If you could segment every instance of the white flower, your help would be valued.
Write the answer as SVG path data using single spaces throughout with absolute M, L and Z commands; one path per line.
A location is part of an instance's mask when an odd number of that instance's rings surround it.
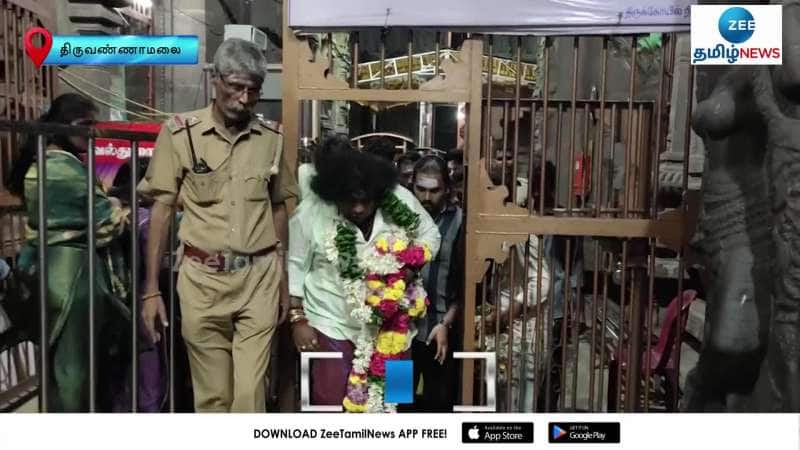
M 368 371 L 373 351 L 375 337 L 368 326 L 364 325 L 357 339 L 357 340 L 354 352 L 353 369 L 364 374 Z
M 339 256 L 338 249 L 336 246 L 335 239 L 337 235 L 337 228 L 336 223 L 327 231 L 323 246 L 325 255 L 329 262 L 336 264 Z
M 371 413 L 384 413 L 384 407 L 383 396 L 384 398 L 383 390 L 380 384 L 374 383 L 370 383 L 369 386 L 367 403 L 366 404 L 366 412 Z
M 354 308 L 350 313 L 352 317 L 361 322 L 368 322 L 371 318 L 373 314 L 371 307 L 364 305 Z
M 369 272 L 384 275 L 395 273 L 399 271 L 402 265 L 393 254 L 389 253 L 385 254 L 380 254 L 375 248 L 371 249 L 363 256 L 361 261 L 364 268 Z

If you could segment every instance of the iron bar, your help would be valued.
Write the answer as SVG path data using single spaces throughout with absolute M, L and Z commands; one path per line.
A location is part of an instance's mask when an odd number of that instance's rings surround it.
M 535 134 L 536 126 L 536 121 L 537 109 L 535 104 L 531 105 L 530 134 L 528 165 L 528 181 L 527 204 L 529 214 L 533 216 L 535 208 L 538 211 L 538 206 L 534 204 L 534 199 L 532 194 L 533 190 L 535 163 L 534 163 L 536 155 L 535 151 L 536 133 Z M 539 194 L 540 198 L 544 194 L 542 190 L 539 190 Z
M 89 314 L 89 323 L 88 327 L 89 339 L 89 404 L 90 412 L 95 412 L 96 408 L 97 373 L 96 362 L 96 331 L 95 327 L 96 313 L 96 272 L 97 265 L 96 242 L 96 213 L 95 208 L 96 200 L 95 196 L 96 184 L 94 139 L 90 138 L 88 143 L 87 156 L 87 222 L 88 240 L 87 244 L 88 250 L 88 278 L 89 288 L 88 292 Z
M 530 242 L 533 237 L 529 235 L 525 243 L 525 250 L 524 259 L 522 263 L 522 271 L 523 275 L 522 284 L 522 337 L 520 341 L 520 349 L 522 349 L 519 378 L 519 406 L 520 412 L 525 412 L 525 392 L 524 388 L 527 384 L 525 380 L 528 363 L 528 352 L 530 352 L 532 358 L 536 359 L 536 354 L 533 349 L 535 341 L 528 343 L 528 298 L 531 293 L 527 292 L 530 284 L 530 254 L 531 256 Z M 535 371 L 533 376 L 535 380 Z
M 517 200 L 515 187 L 517 178 L 519 151 L 519 134 L 520 128 L 519 124 L 521 116 L 520 104 L 521 86 L 521 58 L 522 38 L 517 36 L 516 47 L 516 55 L 515 59 L 516 63 L 515 89 L 514 128 L 514 146 L 512 164 L 512 178 L 511 182 L 512 190 L 512 198 L 516 204 Z M 532 161 L 532 154 L 529 154 L 528 163 L 530 165 Z M 530 190 L 524 197 L 530 198 Z M 504 169 L 505 167 L 505 159 L 504 161 Z
M 501 150 L 501 186 L 506 186 L 508 187 L 510 196 L 513 203 L 515 199 L 514 180 L 510 180 L 508 185 L 506 183 L 506 166 L 507 162 L 508 140 L 509 116 L 509 102 L 503 102 L 503 138 Z
M 630 78 L 627 112 L 627 137 L 625 145 L 625 164 L 623 196 L 624 206 L 623 204 L 624 214 L 624 218 L 628 218 L 630 205 L 629 189 L 631 176 L 630 170 L 633 142 L 633 104 L 634 104 L 637 61 L 637 36 L 632 36 L 632 43 L 630 72 Z
M 577 115 L 576 103 L 577 97 L 577 80 L 579 69 L 579 63 L 578 59 L 579 53 L 579 37 L 573 37 L 573 54 L 572 77 L 572 84 L 570 105 L 571 111 L 570 136 L 570 148 L 568 170 L 568 190 L 567 213 L 571 215 L 573 206 L 574 196 L 573 188 L 575 161 L 575 143 L 577 124 L 576 125 Z
M 578 283 L 575 289 L 574 307 L 570 304 L 571 312 L 571 319 L 573 324 L 572 333 L 573 343 L 575 347 L 574 358 L 574 362 L 572 374 L 572 410 L 577 411 L 577 393 L 580 346 L 579 335 L 580 327 L 583 322 L 581 317 L 582 311 L 583 300 L 582 283 Z M 575 243 L 576 247 L 583 244 L 582 240 Z M 571 285 L 571 281 L 567 280 L 570 286 L 570 293 L 573 294 Z M 563 372 L 566 374 L 566 367 Z
M 618 411 L 622 405 L 622 380 L 625 367 L 623 356 L 623 348 L 625 344 L 626 335 L 625 312 L 627 292 L 628 240 L 624 239 L 622 245 L 622 265 L 620 295 L 619 326 L 619 334 L 617 347 L 616 351 L 617 355 L 617 368 L 615 406 Z
M 559 191 L 561 176 L 560 172 L 562 164 L 561 163 L 562 133 L 563 119 L 563 104 L 559 103 L 557 110 L 557 117 L 556 140 L 553 160 L 555 167 L 555 181 L 554 204 L 553 206 L 554 210 L 559 208 Z M 572 166 L 570 163 L 569 165 L 570 169 Z
M 608 318 L 608 290 L 611 255 L 607 252 L 603 252 L 604 265 L 603 300 L 600 345 L 600 380 L 599 391 L 604 393 L 604 379 L 609 378 L 603 376 L 603 367 L 606 363 L 605 359 L 606 343 L 606 334 Z M 598 396 L 598 410 L 602 411 L 602 402 L 603 396 Z M 608 397 L 606 394 L 606 398 L 608 401 Z M 605 406 L 608 410 L 608 405 Z
M 359 65 L 360 37 L 360 33 L 356 31 L 351 33 L 350 37 L 351 45 L 352 65 L 351 88 L 356 89 L 358 88 L 358 84 L 360 74 L 358 69 Z
M 637 411 L 639 398 L 638 394 L 641 376 L 641 370 L 642 310 L 642 295 L 644 284 L 641 278 L 641 269 L 638 267 L 631 269 L 632 273 L 630 302 L 629 325 L 631 336 L 628 343 L 628 350 L 626 377 L 627 386 L 625 391 L 626 395 L 625 410 L 629 412 Z
M 549 83 L 550 81 L 549 74 L 550 50 L 551 40 L 545 37 L 544 62 L 544 69 L 543 104 L 542 108 L 543 114 L 543 118 L 541 131 L 542 135 L 542 149 L 540 173 L 540 194 L 539 215 L 544 216 L 546 197 L 545 192 L 546 186 L 545 179 L 546 173 L 545 169 L 546 161 L 546 156 L 548 152 L 548 126 L 549 104 L 550 99 L 549 92 Z M 558 154 L 557 148 L 554 154 Z M 555 199 L 555 193 L 553 193 Z
M 535 326 L 534 335 L 535 349 L 534 359 L 533 376 L 535 381 L 532 394 L 532 412 L 536 412 L 538 404 L 541 400 L 538 387 L 541 383 L 542 356 L 545 355 L 544 348 L 545 350 L 544 336 L 545 334 L 543 316 L 544 312 L 542 308 L 542 263 L 544 260 L 543 250 L 544 242 L 544 236 L 536 235 L 537 243 L 537 265 L 536 306 L 536 313 L 534 325 Z
M 589 110 L 589 105 L 584 105 L 584 141 L 583 150 L 581 153 L 581 164 L 583 176 L 581 178 L 580 183 L 580 196 L 579 211 L 585 212 L 587 191 L 587 179 L 592 173 L 586 169 L 585 163 L 589 160 L 588 156 L 590 153 L 590 123 L 592 115 Z
M 645 338 L 645 349 L 644 356 L 645 360 L 644 401 L 644 410 L 646 413 L 649 409 L 649 400 L 651 376 L 651 355 L 653 314 L 655 299 L 655 263 L 656 239 L 650 239 L 649 276 L 649 294 L 647 304 L 646 326 L 644 334 Z
M 610 175 L 608 178 L 608 197 L 607 208 L 618 208 L 616 200 L 616 193 L 614 188 L 613 181 L 616 175 L 615 172 L 617 170 L 616 163 L 616 141 L 617 119 L 617 105 L 612 103 L 611 110 L 611 133 L 610 140 L 611 144 L 610 146 L 611 153 L 610 162 L 611 166 Z
M 528 287 L 530 283 L 530 263 L 530 241 L 533 237 L 529 235 L 525 242 L 523 266 L 522 297 L 523 304 L 521 321 L 521 356 L 519 383 L 519 408 L 520 412 L 525 412 L 525 404 L 524 400 L 526 395 L 525 388 L 526 384 L 527 359 L 529 351 L 531 357 L 535 359 L 536 355 L 533 349 L 535 340 L 529 343 L 528 340 L 528 312 L 529 292 Z M 535 373 L 531 375 L 535 380 Z
M 131 141 L 130 173 L 131 209 L 131 222 L 132 226 L 130 247 L 131 251 L 130 259 L 131 263 L 131 344 L 132 351 L 131 366 L 131 412 L 136 413 L 138 409 L 138 337 L 139 315 L 139 258 L 139 224 L 137 183 L 139 171 L 138 169 L 139 159 L 138 153 L 139 141 Z
M 544 410 L 552 413 L 550 406 L 552 378 L 552 367 L 554 356 L 553 334 L 556 330 L 553 324 L 554 320 L 554 314 L 552 302 L 545 310 L 545 319 L 543 325 L 546 337 L 546 347 L 547 351 L 545 352 L 546 362 L 545 385 L 545 405 Z M 555 284 L 554 260 L 552 252 L 548 256 L 548 267 L 550 272 L 549 291 L 550 295 L 554 295 L 555 291 Z
M 9 120 L 11 119 L 11 94 L 12 86 L 10 78 L 10 74 L 8 48 L 8 39 L 3 39 L 3 46 L 5 83 L 4 84 L 5 89 L 3 94 L 6 106 L 3 110 L 4 119 Z M 10 167 L 13 160 L 12 148 L 14 148 L 13 142 L 15 139 L 10 133 L 3 138 L 7 144 L 7 151 L 4 156 L 7 165 Z M 3 35 L 7 36 L 11 35 L 9 31 L 8 17 L 9 9 L 5 8 L 3 10 Z
M 435 78 L 438 78 L 440 73 L 440 54 L 441 32 L 436 31 L 435 54 L 435 61 L 434 74 Z
M 595 175 L 595 187 L 594 191 L 595 201 L 595 211 L 594 216 L 599 218 L 603 194 L 602 189 L 603 185 L 600 181 L 603 175 L 603 167 L 605 159 L 604 149 L 605 137 L 605 115 L 607 88 L 608 58 L 608 37 L 603 37 L 602 60 L 602 68 L 600 98 L 600 110 L 598 131 L 598 140 L 596 144 L 595 156 L 593 159 L 596 170 Z M 611 142 L 612 149 L 615 143 Z M 613 160 L 611 166 L 613 171 Z
M 50 372 L 49 355 L 50 357 L 48 319 L 48 259 L 47 254 L 48 246 L 46 180 L 47 175 L 46 168 L 46 162 L 47 158 L 45 136 L 39 135 L 37 139 L 37 174 L 38 218 L 38 254 L 39 278 L 38 282 L 39 294 L 40 321 L 39 325 L 40 329 L 40 367 L 38 373 L 40 381 L 39 410 L 44 413 L 49 411 L 50 388 L 48 376 Z
M 480 336 L 479 349 L 482 351 L 487 351 L 486 342 L 487 322 L 486 317 L 489 312 L 488 303 L 488 292 L 487 288 L 488 280 L 484 273 L 483 281 L 481 284 L 482 295 L 481 308 L 480 329 Z M 479 385 L 478 397 L 482 400 L 485 394 L 485 383 L 482 382 L 477 384 Z M 472 324 L 465 324 L 465 326 L 472 326 Z M 483 370 L 478 373 L 484 373 Z M 479 363 L 483 365 L 483 362 Z
M 516 288 L 516 271 L 515 262 L 517 251 L 516 245 L 512 245 L 509 251 L 508 268 L 510 273 L 509 282 L 509 293 L 507 327 L 508 327 L 507 364 L 507 373 L 506 405 L 509 411 L 513 411 L 512 404 L 513 374 L 514 376 L 514 336 L 515 332 L 513 311 L 514 307 Z M 519 378 L 518 383 L 520 392 L 522 388 L 523 378 Z M 496 335 L 496 349 L 500 342 L 499 335 Z M 501 314 L 498 308 L 498 316 Z
M 596 333 L 596 329 L 598 322 L 597 318 L 599 309 L 598 304 L 599 276 L 600 250 L 599 241 L 595 239 L 594 244 L 594 263 L 593 278 L 592 301 L 592 313 L 591 320 L 592 322 L 590 342 L 589 401 L 589 410 L 594 412 L 594 406 L 595 386 L 596 382 L 595 378 L 596 374 L 596 354 L 597 350 Z
M 407 48 L 408 52 L 407 57 L 408 70 L 407 75 L 408 89 L 413 89 L 413 30 L 409 28 L 408 35 L 408 39 Z
M 334 70 L 334 58 L 333 56 L 334 48 L 333 33 L 327 33 L 328 47 L 327 62 L 328 60 L 328 76 L 335 77 Z
M 572 248 L 572 241 L 568 237 L 565 244 L 566 249 L 565 254 L 564 294 L 564 298 L 561 308 L 561 331 L 560 329 L 561 339 L 560 343 L 561 349 L 561 368 L 559 376 L 560 380 L 560 392 L 559 405 L 562 410 L 565 408 L 566 400 L 566 376 L 568 345 L 568 326 L 570 318 L 571 302 L 571 269 L 572 259 L 571 254 Z
M 492 150 L 493 142 L 491 134 L 492 128 L 492 94 L 493 74 L 490 66 L 487 72 L 487 90 L 486 101 L 487 105 L 486 124 L 484 131 L 484 135 L 486 136 L 486 142 L 484 154 L 484 158 L 486 166 L 487 173 L 491 173 L 491 160 L 493 157 Z M 488 64 L 491 66 L 491 62 L 493 58 L 493 38 L 490 34 L 488 38 Z
M 381 30 L 380 45 L 380 82 L 379 86 L 381 90 L 385 88 L 385 75 L 386 53 L 386 35 L 389 31 L 385 28 Z

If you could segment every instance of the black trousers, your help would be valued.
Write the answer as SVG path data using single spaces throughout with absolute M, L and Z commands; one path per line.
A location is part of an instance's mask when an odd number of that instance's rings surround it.
M 423 380 L 423 388 L 422 395 L 416 398 L 414 404 L 409 408 L 403 408 L 403 410 L 418 412 L 452 412 L 457 387 L 456 370 L 456 365 L 452 357 L 452 351 L 449 349 L 443 365 L 435 360 L 436 350 L 435 340 L 429 345 L 415 339 L 412 345 L 412 354 L 414 370 L 414 388 L 418 387 L 421 376 Z

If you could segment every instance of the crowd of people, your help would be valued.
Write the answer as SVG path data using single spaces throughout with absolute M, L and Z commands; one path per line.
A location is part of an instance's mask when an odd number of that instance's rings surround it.
M 464 156 L 462 150 L 400 150 L 388 139 L 377 138 L 357 150 L 346 137 L 329 136 L 316 147 L 310 163 L 299 166 L 296 180 L 280 146 L 280 128 L 253 113 L 267 69 L 265 56 L 246 40 L 227 39 L 214 55 L 214 84 L 217 96 L 207 108 L 172 116 L 159 133 L 154 154 L 137 188 L 146 207 L 140 214 L 143 280 L 130 280 L 124 249 L 131 205 L 108 194 L 99 184 L 95 192 L 97 252 L 95 316 L 97 333 L 98 411 L 123 411 L 130 407 L 130 339 L 131 301 L 141 302 L 139 409 L 153 412 L 164 408 L 164 339 L 171 326 L 180 326 L 195 411 L 265 412 L 268 395 L 267 376 L 275 341 L 282 356 L 272 373 L 297 366 L 297 353 L 316 351 L 342 352 L 343 358 L 311 362 L 311 402 L 318 405 L 342 405 L 350 412 L 393 410 L 380 396 L 387 363 L 399 359 L 413 359 L 416 400 L 401 411 L 448 412 L 456 402 L 460 373 L 452 357 L 462 341 L 465 288 Z M 9 189 L 23 198 L 29 219 L 29 239 L 19 258 L 18 273 L 31 282 L 38 276 L 37 227 L 43 219 L 47 230 L 48 308 L 50 411 L 80 412 L 89 410 L 87 219 L 87 138 L 54 136 L 47 139 L 47 218 L 39 218 L 34 139 L 24 148 L 10 178 Z M 535 304 L 537 266 L 556 294 L 580 284 L 579 278 L 563 279 L 564 239 L 530 237 L 532 258 L 543 244 L 548 262 L 531 259 L 527 303 L 503 280 L 493 315 L 521 320 L 523 309 Z M 179 209 L 180 260 L 177 277 L 178 323 L 172 325 L 162 290 L 165 286 L 163 255 L 176 249 L 168 248 L 170 222 Z M 92 125 L 97 108 L 79 94 L 64 94 L 55 99 L 41 121 L 75 125 Z M 563 295 L 554 295 L 553 327 L 563 319 Z M 541 196 L 534 181 L 530 199 L 552 202 L 553 185 Z M 141 282 L 140 299 L 130 299 L 130 284 Z M 522 398 L 534 390 L 530 387 L 514 394 Z M 542 288 L 539 302 L 548 298 L 548 289 Z M 555 180 L 548 165 L 547 182 Z M 290 214 L 287 201 L 297 204 Z M 551 350 L 555 362 L 561 350 Z M 285 331 L 288 339 L 274 339 Z M 180 389 L 181 379 L 171 380 Z

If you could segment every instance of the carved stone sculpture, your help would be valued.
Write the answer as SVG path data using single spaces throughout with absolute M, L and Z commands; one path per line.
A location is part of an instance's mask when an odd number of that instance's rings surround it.
M 684 408 L 691 411 L 732 410 L 799 412 L 800 408 L 800 46 L 800 0 L 788 0 L 783 3 L 783 66 L 742 66 L 730 69 L 700 69 L 697 76 L 705 76 L 713 90 L 706 98 L 698 88 L 698 106 L 692 125 L 703 138 L 709 152 L 703 182 L 703 218 L 696 241 L 706 256 L 711 278 L 703 349 L 697 366 L 688 376 Z

